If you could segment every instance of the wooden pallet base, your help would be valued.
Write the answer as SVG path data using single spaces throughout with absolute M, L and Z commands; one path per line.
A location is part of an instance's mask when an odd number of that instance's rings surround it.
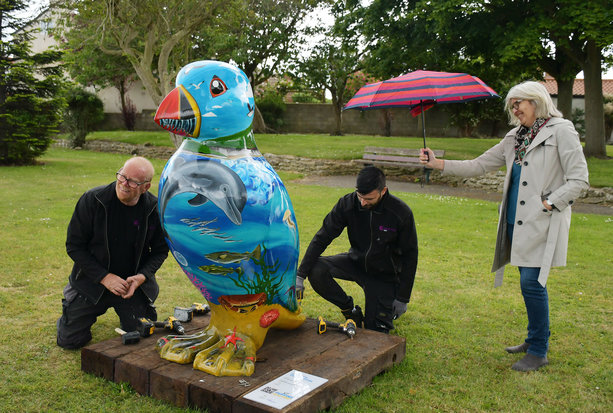
M 348 396 L 356 393 L 371 383 L 373 377 L 403 360 L 405 355 L 406 340 L 401 337 L 360 329 L 353 340 L 339 332 L 330 330 L 322 335 L 317 334 L 317 320 L 308 319 L 301 327 L 292 331 L 270 330 L 264 344 L 257 353 L 258 357 L 254 375 L 247 377 L 216 377 L 192 368 L 191 364 L 181 365 L 161 359 L 155 349 L 155 342 L 168 332 L 161 330 L 133 345 L 123 345 L 119 337 L 84 347 L 81 354 L 81 367 L 83 371 L 117 382 L 128 382 L 138 393 L 163 400 L 182 407 L 188 406 L 223 413 L 258 412 L 314 412 L 324 409 L 337 407 Z M 241 396 L 294 369 L 328 379 L 325 384 L 280 410 L 246 399 Z M 188 334 L 200 331 L 208 325 L 209 317 L 204 315 L 184 324 Z

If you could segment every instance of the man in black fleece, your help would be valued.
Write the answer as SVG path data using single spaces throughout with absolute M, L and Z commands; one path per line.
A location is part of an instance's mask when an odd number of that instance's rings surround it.
M 314 290 L 324 298 L 339 307 L 346 319 L 352 318 L 360 327 L 387 333 L 394 328 L 393 320 L 406 312 L 414 282 L 418 257 L 418 243 L 412 210 L 403 201 L 389 193 L 384 173 L 373 165 L 361 170 L 357 176 L 356 191 L 342 197 L 324 219 L 323 224 L 310 243 L 297 271 L 296 288 L 300 295 L 304 289 L 303 282 L 308 278 Z M 365 292 L 365 314 L 336 282 L 335 278 L 357 282 Z M 341 234 L 345 227 L 351 247 L 348 252 L 330 256 L 321 256 L 331 242 Z
M 154 275 L 166 258 L 168 251 L 157 210 L 157 198 L 148 192 L 154 172 L 152 164 L 145 158 L 135 157 L 128 160 L 116 174 L 116 180 L 110 184 L 89 190 L 81 197 L 76 206 L 67 231 L 66 249 L 74 264 L 62 301 L 62 316 L 57 322 L 57 345 L 69 349 L 80 348 L 92 339 L 91 327 L 99 316 L 105 313 L 108 308 L 113 307 L 118 315 L 123 330 L 130 331 L 137 329 L 137 318 L 144 317 L 156 320 L 157 314 L 153 304 L 160 291 Z

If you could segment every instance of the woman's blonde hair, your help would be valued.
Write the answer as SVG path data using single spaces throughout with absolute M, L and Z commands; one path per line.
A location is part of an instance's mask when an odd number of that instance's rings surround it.
M 515 126 L 519 126 L 520 122 L 518 118 L 514 116 L 510 103 L 511 99 L 518 99 L 531 101 L 535 107 L 535 114 L 536 118 L 563 117 L 563 114 L 557 109 L 550 96 L 543 84 L 533 81 L 527 81 L 514 86 L 510 89 L 505 99 L 505 110 L 509 117 L 509 123 Z

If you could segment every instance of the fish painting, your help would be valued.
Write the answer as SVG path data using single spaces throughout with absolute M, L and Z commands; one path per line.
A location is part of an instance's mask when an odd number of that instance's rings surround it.
M 153 120 L 161 127 L 186 139 L 168 161 L 161 176 L 158 192 L 158 208 L 166 240 L 174 257 L 191 282 L 201 292 L 211 308 L 210 326 L 198 334 L 186 336 L 167 336 L 159 340 L 156 347 L 162 358 L 179 363 L 193 363 L 194 368 L 219 376 L 248 376 L 254 373 L 256 353 L 263 343 L 269 328 L 292 329 L 301 325 L 305 319 L 295 295 L 295 282 L 299 248 L 299 239 L 295 214 L 287 190 L 278 175 L 257 148 L 251 126 L 255 108 L 251 86 L 246 75 L 234 65 L 216 61 L 197 61 L 184 66 L 177 76 L 175 88 L 163 99 Z
M 206 258 L 212 261 L 222 264 L 237 263 L 241 261 L 249 259 L 251 257 L 255 257 L 259 258 L 261 254 L 261 249 L 259 244 L 252 252 L 242 253 L 233 252 L 229 251 L 216 252 L 205 255 Z

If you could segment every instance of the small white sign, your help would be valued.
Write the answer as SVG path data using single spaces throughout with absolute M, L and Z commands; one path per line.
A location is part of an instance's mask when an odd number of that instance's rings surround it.
M 281 409 L 328 381 L 328 379 L 323 378 L 295 370 L 293 370 L 267 383 L 247 394 L 242 397 L 277 409 Z

